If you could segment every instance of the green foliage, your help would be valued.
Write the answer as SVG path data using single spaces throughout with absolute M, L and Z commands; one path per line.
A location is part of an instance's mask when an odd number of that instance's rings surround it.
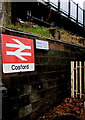
M 85 41 L 85 38 L 81 37 L 82 36 L 73 35 L 69 32 L 63 29 L 61 29 L 58 27 L 49 27 L 49 28 L 41 26 L 35 25 L 34 26 L 32 22 L 30 26 L 30 24 L 28 21 L 27 23 L 21 24 L 22 23 L 18 23 L 15 25 L 11 24 L 7 25 L 4 25 L 4 26 L 9 28 L 18 30 L 30 33 L 39 35 L 40 37 L 40 38 L 44 39 L 46 37 L 57 39 L 59 38 L 55 38 L 51 36 L 53 35 L 49 32 L 51 28 L 52 29 L 58 29 L 56 30 L 60 31 L 61 38 L 60 39 L 61 41 L 65 41 L 71 43 L 77 44 L 83 46 L 85 45 L 84 43 L 83 45 L 83 41 Z
M 47 37 L 52 37 L 49 33 L 49 28 L 37 26 L 32 27 L 32 28 L 24 26 L 19 26 L 9 25 L 5 25 L 3 26 L 8 27 L 14 29 L 20 30 L 25 32 L 29 32 L 35 34 L 36 34 Z

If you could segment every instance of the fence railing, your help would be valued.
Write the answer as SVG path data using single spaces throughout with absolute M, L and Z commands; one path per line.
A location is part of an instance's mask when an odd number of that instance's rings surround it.
M 77 4 L 72 0 L 48 0 L 49 4 L 50 4 L 51 8 L 58 10 L 60 13 L 61 11 L 61 14 L 69 18 L 73 21 L 80 25 L 80 26 L 85 27 L 84 22 L 85 24 L 84 20 L 85 22 L 84 17 L 84 10 Z M 43 0 L 46 1 L 47 3 L 47 0 Z
M 73 97 L 85 98 L 85 62 L 83 61 L 72 61 L 71 64 L 71 97 L 72 97 L 75 98 Z

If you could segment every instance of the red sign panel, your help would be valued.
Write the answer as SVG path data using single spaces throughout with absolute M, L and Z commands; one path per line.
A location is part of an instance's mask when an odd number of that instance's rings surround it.
M 32 39 L 24 38 L 15 36 L 2 34 L 1 36 L 2 38 L 2 56 L 3 68 L 3 72 L 6 73 L 16 72 L 27 71 L 34 71 L 34 44 Z

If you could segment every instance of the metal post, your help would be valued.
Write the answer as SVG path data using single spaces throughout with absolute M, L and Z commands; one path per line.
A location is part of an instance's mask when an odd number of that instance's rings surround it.
M 85 27 L 85 8 L 83 11 L 83 27 Z
M 71 5 L 70 0 L 69 0 L 68 5 L 68 18 L 70 18 L 70 9 Z
M 74 61 L 72 61 L 71 64 L 71 97 L 74 98 Z
M 78 3 L 77 5 L 77 12 L 76 15 L 77 13 L 76 19 L 77 24 L 78 22 Z
M 48 6 L 50 6 L 50 0 L 48 0 Z
M 60 10 L 60 0 L 58 0 L 58 13 Z

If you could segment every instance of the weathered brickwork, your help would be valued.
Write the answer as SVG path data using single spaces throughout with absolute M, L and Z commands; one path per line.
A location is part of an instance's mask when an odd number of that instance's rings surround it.
M 4 99 L 3 97 L 3 120 L 34 120 L 36 119 L 45 112 L 52 107 L 57 104 L 65 98 L 70 96 L 70 74 L 70 64 L 71 60 L 85 60 L 85 49 L 77 47 L 59 43 L 52 41 L 48 40 L 50 49 L 47 51 L 43 50 L 39 50 L 35 48 L 35 71 L 33 72 L 12 73 L 8 74 L 3 74 L 3 78 L 2 76 L 3 82 L 4 84 L 7 89 L 7 95 Z M 14 35 L 16 34 L 12 33 L 10 34 Z M 21 35 L 16 35 L 19 36 Z

